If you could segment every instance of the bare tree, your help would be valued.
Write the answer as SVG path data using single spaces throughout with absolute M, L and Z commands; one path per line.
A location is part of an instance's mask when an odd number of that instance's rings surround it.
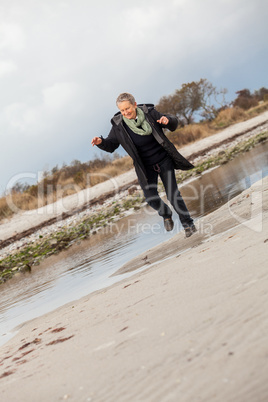
M 228 90 L 224 89 L 218 91 L 207 79 L 201 79 L 198 81 L 185 84 L 182 85 L 181 89 L 177 89 L 174 94 L 162 97 L 156 107 L 161 112 L 176 115 L 181 125 L 189 124 L 194 121 L 194 116 L 198 113 L 203 117 L 207 119 L 212 119 L 216 117 L 220 105 L 221 109 L 226 104 L 224 96 Z M 218 100 L 220 96 L 222 100 Z

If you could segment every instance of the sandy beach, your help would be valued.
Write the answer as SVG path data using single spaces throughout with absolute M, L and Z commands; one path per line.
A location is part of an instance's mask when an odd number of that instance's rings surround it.
M 268 369 L 268 344 L 267 340 L 268 322 L 267 304 L 268 298 L 267 250 L 268 244 L 268 179 L 264 178 L 220 208 L 197 222 L 198 232 L 189 239 L 184 239 L 183 233 L 177 234 L 160 248 L 153 249 L 122 267 L 121 272 L 133 271 L 133 275 L 120 281 L 112 286 L 71 303 L 23 325 L 16 336 L 0 348 L 0 400 L 4 402 L 29 401 L 124 401 L 239 402 L 265 402 L 268 397 L 267 373 Z

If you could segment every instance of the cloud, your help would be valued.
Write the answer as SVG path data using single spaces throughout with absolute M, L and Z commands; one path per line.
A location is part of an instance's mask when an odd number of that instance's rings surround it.
M 67 122 L 70 117 L 72 118 L 80 112 L 79 105 L 79 93 L 77 84 L 69 82 L 61 82 L 45 88 L 41 92 L 42 95 L 39 102 L 34 102 L 34 104 L 28 104 L 25 102 L 15 102 L 8 105 L 0 112 L 0 124 L 5 125 L 7 131 L 13 136 L 22 133 L 27 138 L 41 134 L 44 135 L 49 136 L 49 132 L 53 131 L 61 125 L 66 126 L 62 122 L 63 117 Z
M 0 24 L 0 50 L 16 51 L 21 51 L 24 49 L 25 45 L 25 38 L 24 33 L 20 26 L 16 24 L 12 23 L 5 23 L 5 22 Z
M 4 75 L 9 74 L 17 70 L 17 66 L 16 65 L 13 61 L 9 60 L 0 60 L 0 77 Z
M 73 101 L 76 96 L 77 90 L 77 86 L 75 83 L 65 82 L 56 83 L 49 87 L 43 90 L 44 106 L 54 111 L 62 110 L 68 106 Z
M 6 119 L 6 124 L 11 128 L 18 130 L 23 131 L 25 130 L 25 126 L 30 122 L 29 115 L 30 117 L 29 111 L 26 104 L 21 103 L 14 103 L 5 107 L 2 113 L 2 118 Z

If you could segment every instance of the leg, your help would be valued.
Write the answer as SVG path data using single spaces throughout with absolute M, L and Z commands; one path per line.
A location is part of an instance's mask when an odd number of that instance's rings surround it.
M 175 175 L 173 163 L 170 158 L 166 158 L 161 165 L 161 169 L 160 176 L 162 181 L 169 201 L 179 216 L 181 222 L 183 227 L 186 228 L 193 225 L 193 220 L 190 215 L 185 203 L 178 188 Z
M 158 176 L 158 172 L 157 172 L 152 168 L 147 168 L 146 173 L 148 181 L 148 185 L 142 188 L 147 204 L 157 211 L 160 216 L 164 218 L 164 219 L 169 218 L 172 216 L 172 212 L 168 205 L 164 203 L 164 202 L 159 196 L 158 189 L 157 191 Z

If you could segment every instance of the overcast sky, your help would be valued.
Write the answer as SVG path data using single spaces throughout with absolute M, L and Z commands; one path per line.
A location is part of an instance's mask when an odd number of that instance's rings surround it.
M 234 100 L 236 90 L 247 88 L 253 91 L 262 87 L 268 87 L 268 1 L 263 0 L 138 0 L 127 2 L 119 0 L 0 0 L 0 137 L 1 141 L 0 194 L 18 178 L 37 177 L 38 172 L 77 159 L 83 162 L 92 159 L 102 151 L 90 145 L 91 138 L 96 135 L 106 136 L 110 129 L 110 119 L 116 111 L 115 99 L 120 92 L 130 92 L 134 94 L 138 103 L 157 103 L 162 96 L 171 94 L 184 83 L 206 78 L 219 89 L 224 88 L 228 89 L 227 100 Z

